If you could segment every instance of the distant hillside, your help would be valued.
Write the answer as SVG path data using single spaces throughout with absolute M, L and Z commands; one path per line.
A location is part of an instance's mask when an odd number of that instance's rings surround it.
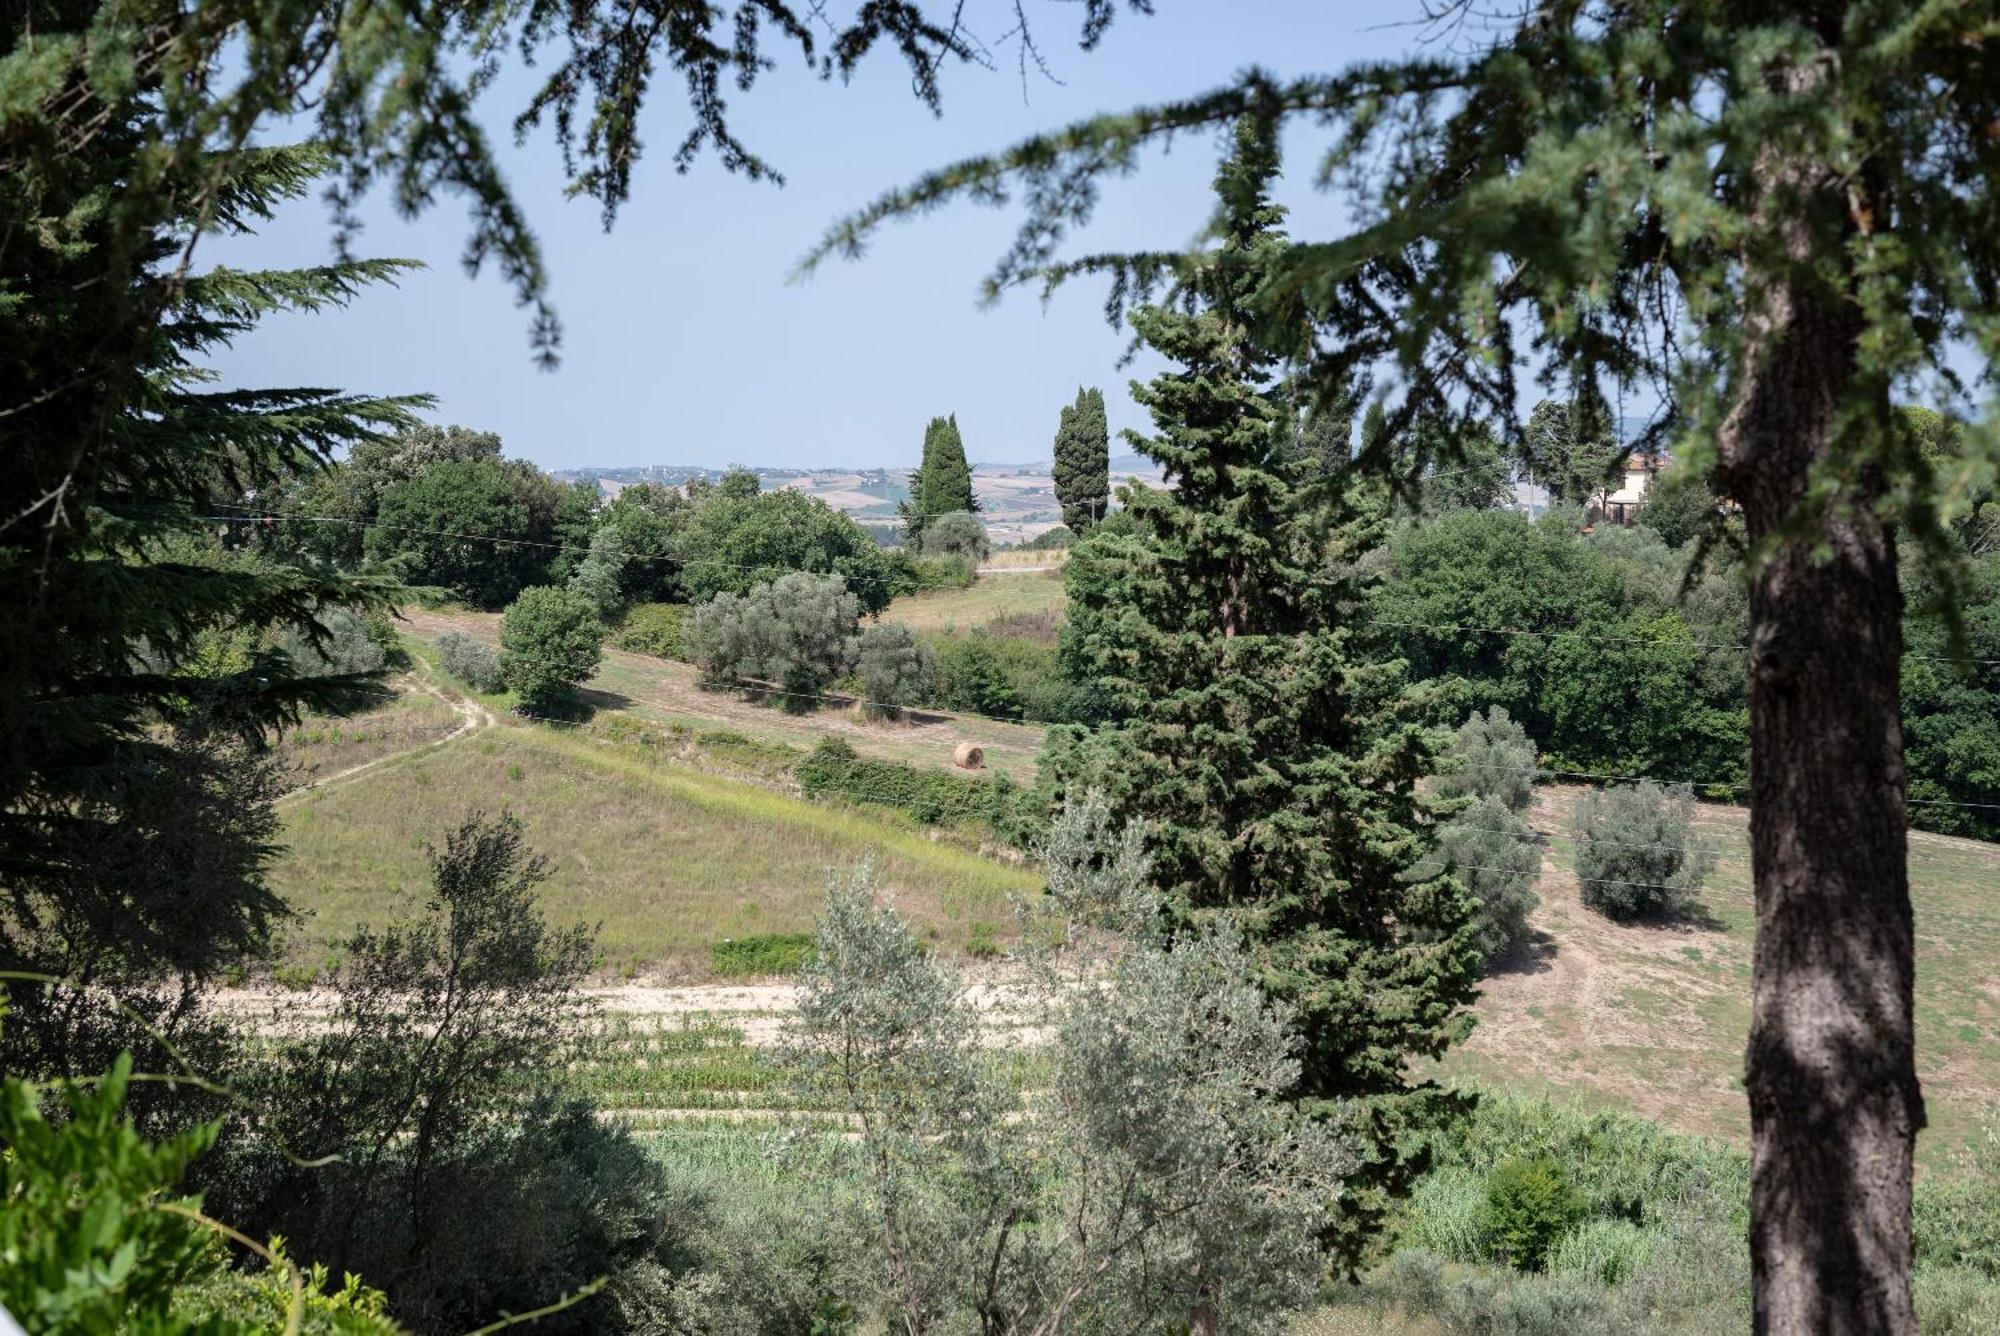
M 1025 542 L 1060 524 L 1061 515 L 1048 460 L 1023 463 L 982 462 L 973 466 L 974 493 L 994 542 L 1003 544 Z M 783 468 L 745 465 L 757 474 L 766 490 L 789 488 L 813 495 L 865 524 L 891 523 L 897 519 L 897 504 L 908 496 L 907 469 Z M 617 468 L 589 467 L 557 471 L 554 476 L 569 481 L 594 481 L 606 496 L 614 496 L 624 487 L 646 481 L 676 487 L 697 480 L 717 482 L 727 470 L 693 465 L 654 465 Z M 1157 467 L 1142 456 L 1126 454 L 1110 461 L 1114 482 L 1128 476 L 1157 477 Z

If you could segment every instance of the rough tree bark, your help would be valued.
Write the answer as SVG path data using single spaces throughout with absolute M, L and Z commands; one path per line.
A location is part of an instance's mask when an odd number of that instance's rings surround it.
M 1915 1333 L 1910 1283 L 1912 1147 L 1925 1117 L 1913 1059 L 1913 913 L 1908 892 L 1900 704 L 1901 606 L 1893 529 L 1869 512 L 1881 482 L 1865 478 L 1858 492 L 1810 516 L 1810 525 L 1753 573 L 1750 597 L 1751 835 L 1756 897 L 1753 1015 L 1746 1070 L 1752 1129 L 1751 1249 L 1755 1331 L 1763 1333 Z M 1861 315 L 1845 294 L 1805 274 L 1805 260 L 1850 222 L 1844 190 L 1826 168 L 1763 156 L 1756 164 L 1772 235 L 1781 237 L 1799 276 L 1750 298 L 1745 376 L 1721 436 L 1721 481 L 1742 509 L 1753 543 L 1795 518 L 1811 463 L 1832 448 L 1837 408 L 1853 405 Z M 1800 91 L 1823 72 L 1806 67 L 1785 76 Z M 1877 420 L 1887 424 L 1887 390 L 1882 386 Z

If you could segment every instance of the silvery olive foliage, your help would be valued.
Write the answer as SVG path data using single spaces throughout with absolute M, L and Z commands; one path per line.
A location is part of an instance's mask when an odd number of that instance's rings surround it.
M 1511 718 L 1505 708 L 1497 705 L 1470 715 L 1457 731 L 1437 781 L 1437 792 L 1448 797 L 1493 798 L 1514 813 L 1524 812 L 1532 803 L 1534 771 L 1538 761 L 1536 749 L 1522 725 Z
M 591 536 L 587 553 L 569 578 L 570 588 L 586 597 L 596 608 L 600 617 L 608 621 L 614 619 L 625 607 L 624 581 L 632 558 L 622 531 L 614 525 L 607 524 L 598 528 Z
M 833 880 L 785 1049 L 785 1063 L 803 1093 L 848 1115 L 859 1134 L 864 1190 L 848 1217 L 868 1258 L 859 1306 L 904 1335 L 970 1329 L 1011 1336 L 1118 1330 L 1273 1331 L 1314 1300 L 1323 1265 L 1314 1238 L 1332 1219 L 1357 1154 L 1340 1120 L 1307 1117 L 1282 1097 L 1300 1075 L 1290 1013 L 1260 990 L 1236 934 L 1223 918 L 1169 939 L 1143 886 L 1140 847 L 1117 832 L 1100 858 L 1076 858 L 1077 835 L 1105 826 L 1106 803 L 1087 799 L 1065 812 L 1049 842 L 1051 873 L 1070 906 L 1091 904 L 1119 935 L 1117 947 L 1080 980 L 1044 959 L 1008 1009 L 1042 1045 L 1039 1062 L 1009 1063 L 986 1039 L 964 980 L 926 948 L 890 906 L 877 902 L 867 866 Z
M 792 572 L 740 595 L 724 591 L 695 610 L 684 637 L 688 653 L 712 686 L 774 682 L 787 695 L 782 699 L 788 709 L 803 710 L 854 666 L 859 647 L 857 628 L 860 603 L 839 576 Z
M 934 684 L 937 666 L 936 655 L 928 644 L 917 639 L 908 626 L 898 623 L 876 623 L 860 634 L 857 664 L 866 711 L 876 718 L 900 714 L 902 707 L 927 701 Z
M 1666 787 L 1649 781 L 1633 785 L 1617 785 L 1586 793 L 1575 809 L 1572 838 L 1575 842 L 1574 868 L 1585 904 L 1617 920 L 1681 913 L 1690 907 L 1716 862 L 1716 855 L 1695 831 L 1693 793 L 1685 786 Z
M 1480 797 L 1440 828 L 1435 857 L 1445 861 L 1477 902 L 1474 924 L 1475 941 L 1482 958 L 1489 966 L 1528 937 L 1528 916 L 1540 901 L 1534 888 L 1541 871 L 1542 851 L 1536 831 L 1499 797 Z

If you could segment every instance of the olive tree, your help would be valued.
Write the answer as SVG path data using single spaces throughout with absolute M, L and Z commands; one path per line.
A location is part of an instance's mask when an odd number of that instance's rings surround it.
M 859 648 L 859 602 L 840 576 L 794 572 L 740 594 L 725 592 L 695 609 L 684 639 L 690 659 L 701 668 L 705 683 L 714 686 L 737 686 L 755 691 L 776 688 L 787 710 L 805 711 L 854 665 Z
M 1308 1118 L 1282 1097 L 1300 1072 L 1289 1010 L 1265 997 L 1235 932 L 1223 919 L 1171 940 L 1159 932 L 1159 906 L 1145 889 L 1141 844 L 1116 838 L 1093 859 L 1072 838 L 1093 826 L 1088 812 L 1065 827 L 1052 877 L 1075 889 L 1085 865 L 1104 873 L 1088 891 L 1117 933 L 1110 961 L 1087 987 L 1047 960 L 1033 970 L 1027 1005 L 1036 1031 L 1049 1035 L 1049 1086 L 1031 1100 L 995 1075 L 965 983 L 874 896 L 867 870 L 834 880 L 788 1032 L 784 1062 L 805 1095 L 848 1116 L 858 1131 L 867 1202 L 852 1218 L 872 1262 L 868 1305 L 906 1336 L 976 1324 L 985 1332 L 1043 1336 L 1104 1330 L 1282 1331 L 1284 1317 L 1315 1302 L 1321 1263 L 1313 1237 L 1327 1225 L 1357 1154 L 1339 1118 Z
M 1667 788 L 1647 780 L 1631 786 L 1616 785 L 1587 793 L 1578 803 L 1573 820 L 1574 866 L 1584 903 L 1617 920 L 1666 915 L 1687 910 L 1715 863 L 1715 853 L 1700 840 L 1693 823 L 1693 798 L 1685 787 Z
M 858 665 L 865 710 L 876 718 L 899 715 L 903 707 L 926 700 L 936 676 L 936 656 L 928 644 L 917 639 L 908 627 L 899 623 L 879 623 L 866 629 L 859 638 Z
M 1445 763 L 1435 785 L 1442 796 L 1493 800 L 1511 813 L 1525 812 L 1532 802 L 1534 773 L 1538 762 L 1536 748 L 1521 724 L 1512 719 L 1504 707 L 1495 705 L 1482 712 L 1475 712 L 1461 725 L 1445 755 Z

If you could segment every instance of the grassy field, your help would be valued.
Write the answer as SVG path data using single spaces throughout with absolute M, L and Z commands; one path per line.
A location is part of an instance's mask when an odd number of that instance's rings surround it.
M 380 709 L 349 717 L 311 716 L 283 737 L 278 753 L 291 768 L 295 786 L 314 784 L 389 755 L 444 738 L 463 722 L 443 696 L 421 689 L 411 678 L 402 678 L 391 682 L 398 693 Z
M 1674 1128 L 1747 1141 L 1748 1118 L 1740 1081 L 1749 1024 L 1753 912 L 1745 810 L 1703 804 L 1698 825 L 1721 859 L 1702 897 L 1703 921 L 1666 926 L 1621 926 L 1582 906 L 1571 867 L 1572 845 L 1565 835 L 1576 789 L 1546 788 L 1538 793 L 1532 824 L 1554 836 L 1545 848 L 1533 947 L 1486 983 L 1474 1034 L 1446 1060 L 1446 1073 L 1495 1085 L 1567 1095 L 1591 1104 L 1637 1112 Z M 1913 832 L 1909 864 L 1918 936 L 1917 1017 L 1920 1070 L 1931 1119 L 1919 1150 L 1927 1160 L 1968 1139 L 1978 1113 L 2000 1102 L 2000 955 L 2000 846 Z
M 903 623 L 918 631 L 972 630 L 1005 618 L 1062 610 L 1065 600 L 1060 571 L 985 576 L 966 589 L 933 591 L 897 599 L 883 615 L 884 620 Z
M 540 726 L 501 722 L 438 749 L 388 761 L 354 782 L 308 793 L 286 807 L 286 853 L 273 871 L 274 886 L 307 913 L 290 950 L 294 965 L 310 971 L 354 926 L 404 913 L 427 887 L 425 852 L 474 807 L 521 817 L 530 846 L 549 857 L 553 873 L 543 892 L 550 917 L 599 924 L 606 969 L 617 974 L 702 975 L 713 943 L 725 938 L 809 930 L 829 869 L 874 855 L 879 883 L 926 935 L 950 950 L 1005 934 L 1009 894 L 1034 891 L 1035 875 L 933 837 L 913 821 L 808 802 L 757 785 L 647 755 L 643 749 Z
M 697 673 L 687 664 L 608 648 L 598 672 L 586 684 L 585 698 L 601 718 L 623 716 L 648 724 L 708 731 L 723 730 L 771 747 L 793 748 L 801 757 L 825 736 L 840 736 L 863 755 L 921 767 L 949 767 L 957 743 L 971 740 L 984 749 L 988 769 L 1031 782 L 1044 735 L 1039 726 L 912 712 L 897 720 L 872 720 L 839 701 L 820 702 L 811 710 L 797 714 L 737 691 L 709 691 L 697 686 Z M 413 652 L 431 658 L 431 645 L 446 631 L 454 630 L 497 644 L 499 616 L 477 612 L 409 610 L 406 625 Z M 1032 576 L 997 578 L 1036 581 Z

